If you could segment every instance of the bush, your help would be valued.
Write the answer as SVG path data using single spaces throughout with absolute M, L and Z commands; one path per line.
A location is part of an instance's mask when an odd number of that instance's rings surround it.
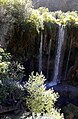
M 0 80 L 3 81 L 8 80 L 6 79 L 11 80 L 16 80 L 24 78 L 23 77 L 23 71 L 24 73 L 23 69 L 24 69 L 22 65 L 18 62 L 17 61 L 13 61 L 11 56 L 10 53 L 8 53 L 4 50 L 1 48 L 0 49 Z
M 11 93 L 16 92 L 18 97 L 21 93 L 21 92 L 18 94 L 17 90 L 19 90 L 18 87 L 19 87 L 17 81 L 23 78 L 23 69 L 24 69 L 22 65 L 20 63 L 13 61 L 12 62 L 12 58 L 10 54 L 11 53 L 8 53 L 4 50 L 1 48 L 0 49 L 0 101 L 5 100 L 7 96 L 8 92 Z
M 53 119 L 63 119 L 63 115 L 60 115 L 60 112 L 55 109 L 54 105 L 57 100 L 58 96 L 59 97 L 58 93 L 55 93 L 53 89 L 46 90 L 45 84 L 44 83 L 46 79 L 45 78 L 43 74 L 40 74 L 40 76 L 37 72 L 36 74 L 35 77 L 32 71 L 31 76 L 29 76 L 29 80 L 28 81 L 25 85 L 26 90 L 28 91 L 29 95 L 26 96 L 26 105 L 27 105 L 29 110 L 33 113 L 35 114 L 31 116 L 33 117 L 29 117 L 26 119 L 34 118 L 34 119 L 38 118 L 41 119 L 41 117 L 47 116 L 47 119 L 49 119 L 49 117 Z M 36 117 L 33 116 L 36 115 Z M 42 115 L 44 116 L 41 116 Z
M 0 80 L 4 80 L 4 79 L 8 78 L 7 73 L 8 73 L 8 69 L 10 64 L 11 57 L 9 53 L 6 53 L 1 47 L 0 50 Z

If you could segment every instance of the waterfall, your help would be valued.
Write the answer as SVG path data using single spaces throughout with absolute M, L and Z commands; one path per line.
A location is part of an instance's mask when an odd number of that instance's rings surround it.
M 61 60 L 62 55 L 61 57 L 62 48 L 64 41 L 64 40 L 65 26 L 60 26 L 59 24 L 59 32 L 58 43 L 56 55 L 55 62 L 54 71 L 53 84 L 56 84 L 61 81 L 60 80 L 59 77 L 60 79 L 60 72 L 61 74 L 60 69 L 61 67 L 62 69 L 61 64 L 62 61 Z
M 54 70 L 53 79 L 48 85 L 48 87 L 50 87 L 54 85 L 58 85 L 56 84 L 60 82 L 60 77 L 62 65 L 61 62 L 62 64 L 62 52 L 64 41 L 64 40 L 65 26 L 61 25 L 59 25 L 59 31 L 58 42 L 57 49 L 55 57 L 55 61 Z
M 48 58 L 47 70 L 47 79 L 48 79 L 49 67 L 50 56 L 51 48 L 52 39 L 50 39 L 49 46 Z
M 41 31 L 41 38 L 39 51 L 39 73 L 43 72 L 42 71 L 42 51 L 43 39 L 43 35 Z

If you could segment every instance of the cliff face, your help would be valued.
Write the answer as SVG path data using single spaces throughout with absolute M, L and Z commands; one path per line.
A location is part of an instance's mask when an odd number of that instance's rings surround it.
M 58 10 L 67 11 L 78 10 L 78 0 L 33 0 L 33 4 L 35 8 L 41 7 L 45 7 L 49 8 L 50 11 L 54 11 Z

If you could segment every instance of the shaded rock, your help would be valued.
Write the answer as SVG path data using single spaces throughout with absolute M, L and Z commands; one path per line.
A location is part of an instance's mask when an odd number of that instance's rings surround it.
M 74 105 L 71 103 L 69 104 L 63 108 L 63 113 L 64 111 L 65 117 L 67 119 L 78 119 L 78 107 Z

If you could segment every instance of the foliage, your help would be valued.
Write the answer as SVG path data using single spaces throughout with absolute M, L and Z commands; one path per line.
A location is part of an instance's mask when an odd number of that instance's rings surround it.
M 41 72 L 40 76 L 37 72 L 35 76 L 32 71 L 31 76 L 29 76 L 29 80 L 28 81 L 25 85 L 26 90 L 28 91 L 29 95 L 26 96 L 26 104 L 31 112 L 32 112 L 37 115 L 37 114 L 40 114 L 40 115 L 37 116 L 39 117 L 36 117 L 33 119 L 38 118 L 40 118 L 42 113 L 43 114 L 47 116 L 48 116 L 48 119 L 49 119 L 49 117 L 49 116 L 53 118 L 54 117 L 56 119 L 57 119 L 58 116 L 58 119 L 63 119 L 63 115 L 60 115 L 60 112 L 59 112 L 55 109 L 54 104 L 57 100 L 58 96 L 59 97 L 58 93 L 55 93 L 53 89 L 46 90 L 45 84 L 44 83 L 46 79 L 45 78 L 43 74 Z M 30 118 L 32 119 L 32 117 Z
M 4 81 L 4 79 L 8 80 L 7 79 L 13 80 L 22 79 L 23 75 L 23 69 L 24 69 L 22 65 L 19 64 L 21 63 L 16 62 L 11 60 L 11 56 L 10 53 L 5 52 L 1 47 L 0 50 L 0 80 Z
M 61 10 L 60 12 L 56 12 L 58 19 L 57 18 L 57 23 L 60 22 L 62 24 L 68 25 L 71 26 L 71 25 L 76 26 L 78 25 L 78 15 L 77 11 L 75 11 L 69 12 L 69 11 L 65 13 L 64 14 Z
M 64 119 L 63 115 L 60 115 L 60 111 L 59 114 L 55 109 L 51 110 L 53 111 L 52 115 L 44 114 L 42 116 L 39 114 L 36 115 L 34 114 L 31 116 L 24 119 Z
M 48 23 L 55 24 L 56 24 L 56 20 L 51 14 L 47 8 L 46 9 L 41 7 L 42 8 L 37 9 L 33 9 L 31 13 L 29 18 L 27 19 L 26 20 L 26 24 L 27 26 L 30 22 L 29 30 L 31 30 L 31 33 L 35 28 L 35 33 L 37 30 L 38 34 L 40 30 L 44 30 L 45 24 L 45 23 L 50 24 Z
M 17 0 L 2 0 L 0 1 L 1 7 L 2 5 L 5 10 L 6 8 L 7 14 L 9 14 L 10 17 L 11 15 L 10 20 L 11 18 L 10 22 L 17 23 L 15 24 L 22 25 L 23 23 L 24 27 L 23 25 L 24 29 L 26 25 L 27 29 L 31 29 L 29 31 L 33 32 L 32 31 L 34 30 L 38 32 L 39 32 L 40 29 L 44 30 L 43 29 L 45 24 L 43 23 L 58 24 L 62 24 L 69 25 L 78 26 L 78 12 L 76 11 L 71 12 L 67 12 L 65 13 L 61 11 L 49 12 L 48 8 L 41 7 L 37 9 L 31 9 L 33 8 L 32 4 L 32 0 L 19 0 L 21 1 Z M 4 12 L 2 11 L 3 13 L 1 14 L 4 14 Z M 28 28 L 27 26 L 28 24 Z
M 42 7 L 38 9 L 33 9 L 31 13 L 29 18 L 25 20 L 27 21 L 26 24 L 26 25 L 30 23 L 29 30 L 30 28 L 32 32 L 34 28 L 38 33 L 40 29 L 43 30 L 44 30 L 45 25 L 47 25 L 52 28 L 53 24 L 55 24 L 59 25 L 60 24 L 67 25 L 72 26 L 70 25 L 74 26 L 78 26 L 78 15 L 77 11 L 69 12 L 63 13 L 65 12 L 60 11 L 52 12 L 48 12 L 50 11 L 46 8 Z
M 6 24 L 6 29 L 8 25 L 8 33 L 4 36 L 5 40 L 6 38 L 7 40 L 8 47 L 15 56 L 18 57 L 18 54 L 21 61 L 25 57 L 29 58 L 32 47 L 33 49 L 33 53 L 35 48 L 33 47 L 35 44 L 35 40 L 40 38 L 40 31 L 43 31 L 43 37 L 45 33 L 46 34 L 50 34 L 49 36 L 53 36 L 53 30 L 58 30 L 58 28 L 57 28 L 59 24 L 62 24 L 66 26 L 73 27 L 78 27 L 78 12 L 76 11 L 69 12 L 65 12 L 65 13 L 61 11 L 50 12 L 48 9 L 48 8 L 41 7 L 37 9 L 33 9 L 32 2 L 31 0 L 1 0 L 0 3 L 0 7 L 1 9 L 0 14 L 1 12 L 0 17 L 1 18 L 0 20 L 1 24 Z M 10 36 L 7 39 L 5 36 L 7 37 L 7 34 Z M 39 47 L 39 39 L 37 43 Z M 49 38 L 47 35 L 47 39 L 49 39 Z M 4 32 L 6 31 L 3 28 Z M 11 29 L 11 34 L 10 32 Z M 22 58 L 20 58 L 21 56 Z
M 0 14 L 4 14 L 5 11 L 6 13 L 5 17 L 4 15 L 5 18 L 8 13 L 8 17 L 10 17 L 10 22 L 14 24 L 14 23 L 18 23 L 19 24 L 23 22 L 26 18 L 28 18 L 31 12 L 32 8 L 32 0 L 0 0 L 0 5 L 1 11 L 2 13 Z M 8 21 L 9 23 L 9 20 Z
M 43 29 L 43 18 L 40 14 L 38 10 L 35 10 L 33 9 L 30 16 L 28 20 L 28 23 L 31 23 L 31 25 L 30 29 L 33 30 L 35 28 L 38 33 L 40 29 Z M 33 29 L 31 29 L 32 26 Z
M 32 0 L 0 0 L 0 16 L 1 20 L 0 18 L 0 23 L 2 27 L 1 26 L 2 32 L 2 37 L 3 35 L 2 40 L 4 40 L 6 42 L 5 46 L 4 45 L 3 43 L 2 46 L 3 47 L 5 47 L 6 45 L 6 48 L 9 44 L 13 43 L 11 49 L 12 52 L 12 48 L 15 48 L 13 47 L 15 42 L 16 45 L 20 44 L 18 43 L 20 40 L 20 38 L 23 40 L 23 38 L 21 38 L 19 34 L 25 34 L 23 33 L 26 32 L 27 27 L 28 25 L 29 27 L 28 26 L 28 30 L 30 26 L 29 24 L 28 21 L 26 26 L 26 19 L 28 19 L 32 10 Z M 17 50 L 15 52 L 17 55 Z M 16 42 L 17 39 L 17 44 Z M 22 36 L 24 35 L 20 35 Z M 17 37 L 18 35 L 19 37 Z
M 0 49 L 0 99 L 2 100 L 4 97 L 5 99 L 8 91 L 12 91 L 12 93 L 15 89 L 15 93 L 18 86 L 16 81 L 22 79 L 23 75 L 23 69 L 24 69 L 22 65 L 19 64 L 21 63 L 16 62 L 11 60 L 12 56 L 11 57 L 10 53 L 8 53 L 4 50 L 1 48 Z
M 5 52 L 1 47 L 0 50 L 0 73 L 1 77 L 0 78 L 3 76 L 4 78 L 4 74 L 7 78 L 6 74 L 7 76 L 8 69 L 10 64 L 10 60 L 11 58 L 10 54 Z

